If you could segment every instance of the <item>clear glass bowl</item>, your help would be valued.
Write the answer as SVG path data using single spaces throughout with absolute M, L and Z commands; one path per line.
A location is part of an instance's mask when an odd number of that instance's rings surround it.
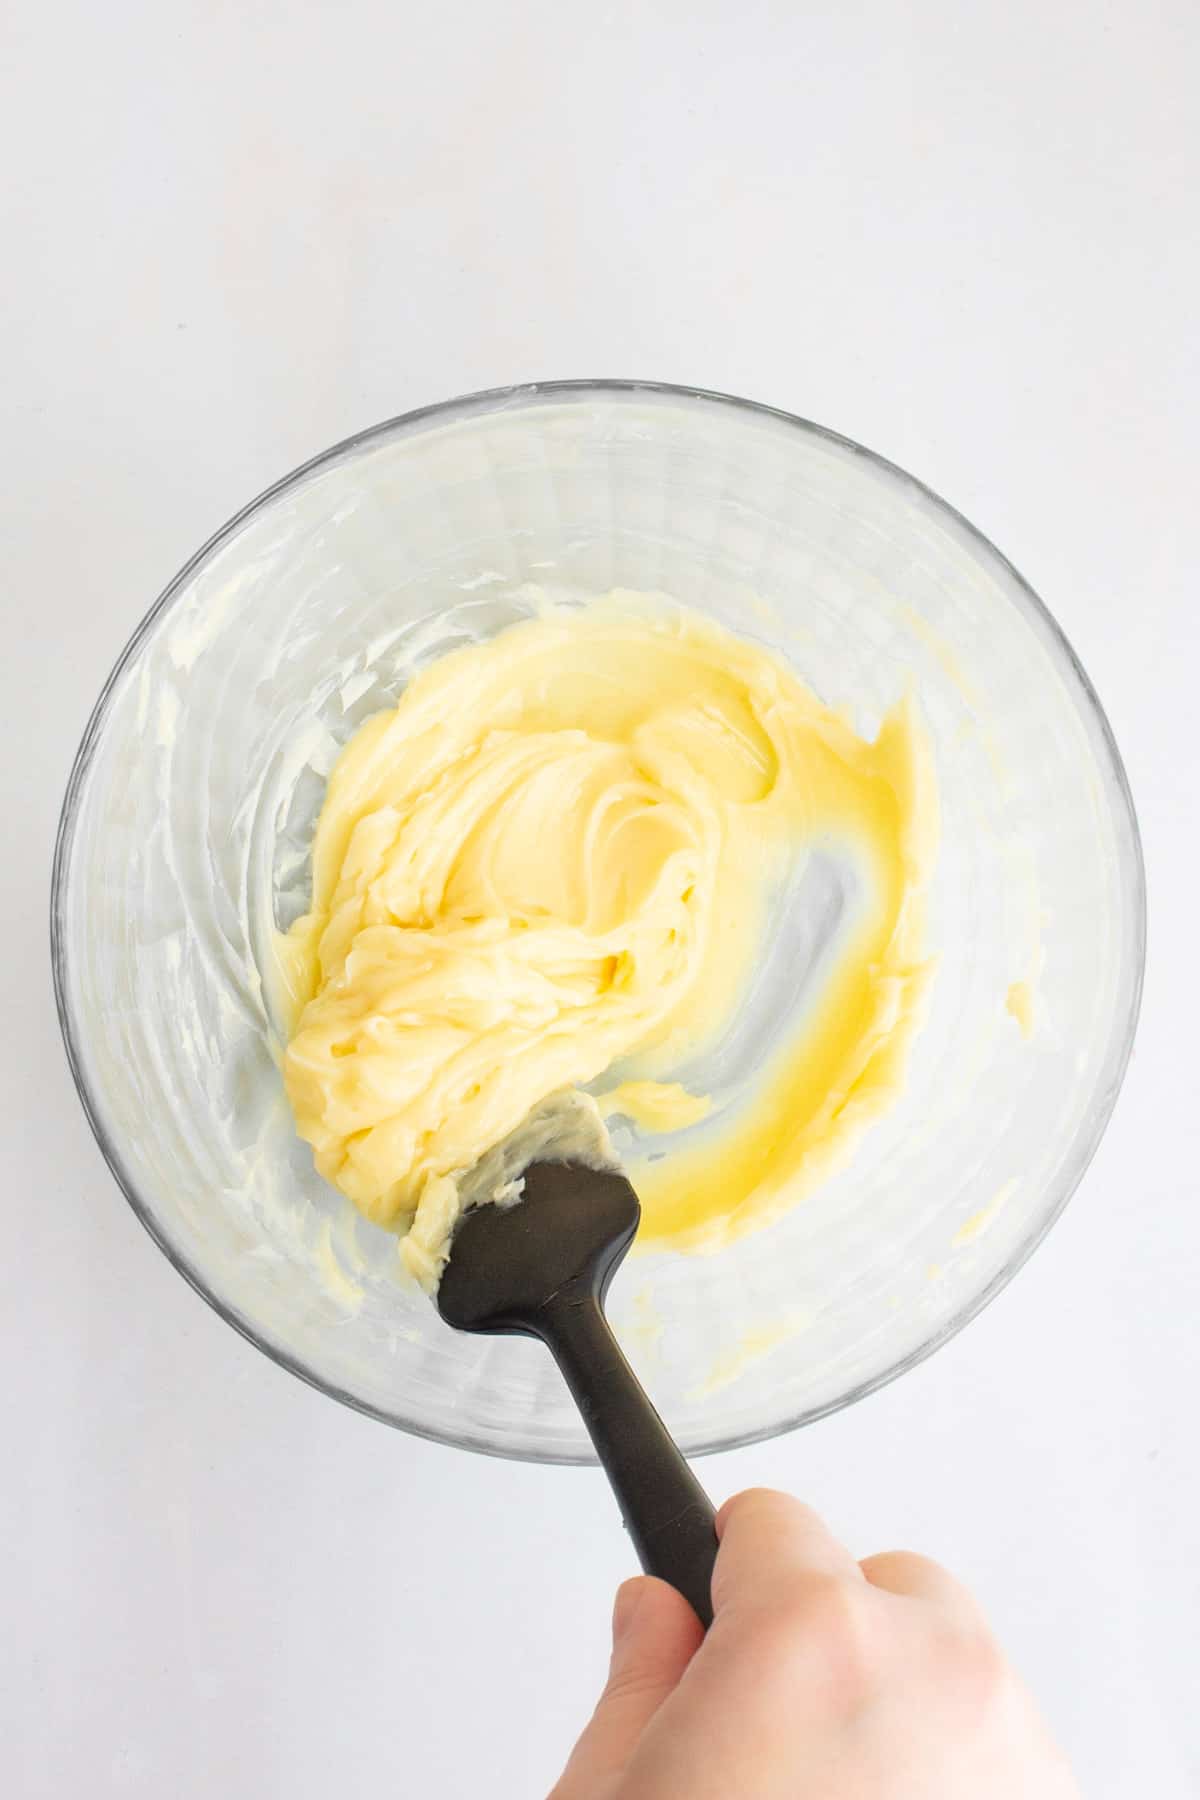
M 794 417 L 724 396 L 637 383 L 575 382 L 488 392 L 408 415 L 329 450 L 272 488 L 220 531 L 169 585 L 122 654 L 88 724 L 66 795 L 54 870 L 52 937 L 58 999 L 70 1063 L 98 1141 L 129 1202 L 170 1260 L 221 1315 L 276 1360 L 338 1399 L 414 1432 L 480 1450 L 546 1460 L 586 1460 L 588 1440 L 549 1358 L 531 1342 L 458 1336 L 396 1278 L 395 1246 L 320 1181 L 291 1129 L 260 972 L 266 935 L 302 905 L 308 835 L 335 752 L 367 714 L 394 702 L 411 668 L 530 611 L 529 583 L 578 599 L 619 587 L 664 591 L 783 653 L 826 701 L 846 704 L 866 732 L 910 683 L 936 747 L 943 844 L 931 899 L 931 947 L 940 965 L 904 1096 L 843 1167 L 782 1220 L 712 1257 L 648 1254 L 628 1261 L 610 1298 L 614 1324 L 673 1432 L 692 1454 L 764 1437 L 851 1402 L 918 1361 L 968 1321 L 1013 1275 L 1067 1202 L 1109 1117 L 1131 1047 L 1143 970 L 1144 884 L 1136 822 L 1118 754 L 1096 696 L 1056 624 L 1017 573 L 963 518 L 915 480 L 854 444 Z M 771 990 L 800 1001 L 808 971 L 785 934 Z

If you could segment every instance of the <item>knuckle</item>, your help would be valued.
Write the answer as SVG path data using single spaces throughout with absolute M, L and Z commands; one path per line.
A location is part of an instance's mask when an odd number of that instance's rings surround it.
M 784 1591 L 758 1625 L 763 1655 L 789 1680 L 820 1681 L 834 1703 L 853 1707 L 876 1686 L 879 1658 L 871 1612 L 857 1584 L 835 1576 L 809 1577 L 790 1591 Z
M 809 1582 L 801 1603 L 807 1629 L 817 1635 L 826 1645 L 854 1650 L 862 1648 L 867 1620 L 862 1593 L 858 1586 L 838 1577 L 823 1577 Z
M 961 1663 L 966 1679 L 982 1699 L 993 1699 L 1008 1687 L 1009 1666 L 998 1644 L 986 1631 L 978 1630 L 966 1634 L 961 1656 Z
M 941 1632 L 934 1649 L 935 1672 L 943 1691 L 950 1692 L 976 1716 L 986 1715 L 997 1705 L 1007 1691 L 1010 1679 L 1009 1666 L 997 1642 L 985 1628 L 960 1625 Z
M 721 1509 L 723 1519 L 767 1513 L 777 1514 L 786 1513 L 793 1521 L 800 1521 L 811 1527 L 821 1526 L 821 1520 L 814 1508 L 793 1496 L 765 1486 L 746 1488 L 730 1498 Z

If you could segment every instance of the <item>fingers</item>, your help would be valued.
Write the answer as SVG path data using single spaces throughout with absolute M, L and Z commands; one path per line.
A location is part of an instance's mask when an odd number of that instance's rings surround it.
M 643 1576 L 630 1579 L 618 1590 L 613 1618 L 613 1649 L 608 1680 L 592 1718 L 578 1742 L 551 1800 L 598 1800 L 616 1780 L 653 1715 L 676 1686 L 703 1639 L 703 1631 L 690 1605 L 676 1590 L 658 1579 Z
M 735 1599 L 739 1607 L 776 1606 L 782 1594 L 815 1577 L 836 1577 L 858 1582 L 863 1577 L 853 1558 L 812 1509 L 790 1496 L 767 1489 L 750 1489 L 727 1502 L 717 1515 L 717 1532 L 720 1542 L 713 1580 L 714 1608 L 717 1615 Z
M 867 1581 L 876 1588 L 898 1596 L 930 1601 L 963 1618 L 978 1616 L 977 1604 L 966 1588 L 937 1563 L 912 1552 L 893 1551 L 874 1555 L 863 1560 L 859 1566 Z

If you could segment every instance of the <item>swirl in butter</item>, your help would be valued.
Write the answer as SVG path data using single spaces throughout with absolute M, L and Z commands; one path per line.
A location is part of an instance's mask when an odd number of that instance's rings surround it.
M 553 609 L 440 659 L 414 678 L 394 710 L 368 719 L 342 751 L 329 781 L 313 844 L 311 907 L 278 945 L 292 1029 L 283 1064 L 288 1097 L 319 1171 L 373 1221 L 404 1231 L 403 1259 L 427 1287 L 436 1285 L 462 1198 L 462 1177 L 557 1095 L 624 1075 L 599 1103 L 656 1133 L 696 1125 L 708 1103 L 672 1078 L 678 1066 L 721 1037 L 760 953 L 775 892 L 810 846 L 832 836 L 852 841 L 867 873 L 865 901 L 818 998 L 736 1117 L 711 1121 L 701 1142 L 631 1170 L 643 1201 L 642 1241 L 710 1248 L 787 1206 L 896 1092 L 929 970 L 922 951 L 922 897 L 936 852 L 936 804 L 930 758 L 913 702 L 902 700 L 868 743 L 771 654 L 685 609 L 619 593 L 587 607 Z

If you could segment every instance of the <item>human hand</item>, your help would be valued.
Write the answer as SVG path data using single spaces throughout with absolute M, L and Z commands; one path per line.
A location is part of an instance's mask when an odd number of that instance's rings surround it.
M 720 1545 L 713 1577 L 714 1621 L 706 1638 L 689 1604 L 673 1589 L 652 1577 L 634 1577 L 617 1592 L 612 1660 L 607 1687 L 549 1800 L 969 1800 L 1077 1800 L 1079 1789 L 968 1592 L 934 1562 L 900 1551 L 856 1562 L 809 1508 L 785 1494 L 759 1489 L 735 1496 L 717 1516 Z

